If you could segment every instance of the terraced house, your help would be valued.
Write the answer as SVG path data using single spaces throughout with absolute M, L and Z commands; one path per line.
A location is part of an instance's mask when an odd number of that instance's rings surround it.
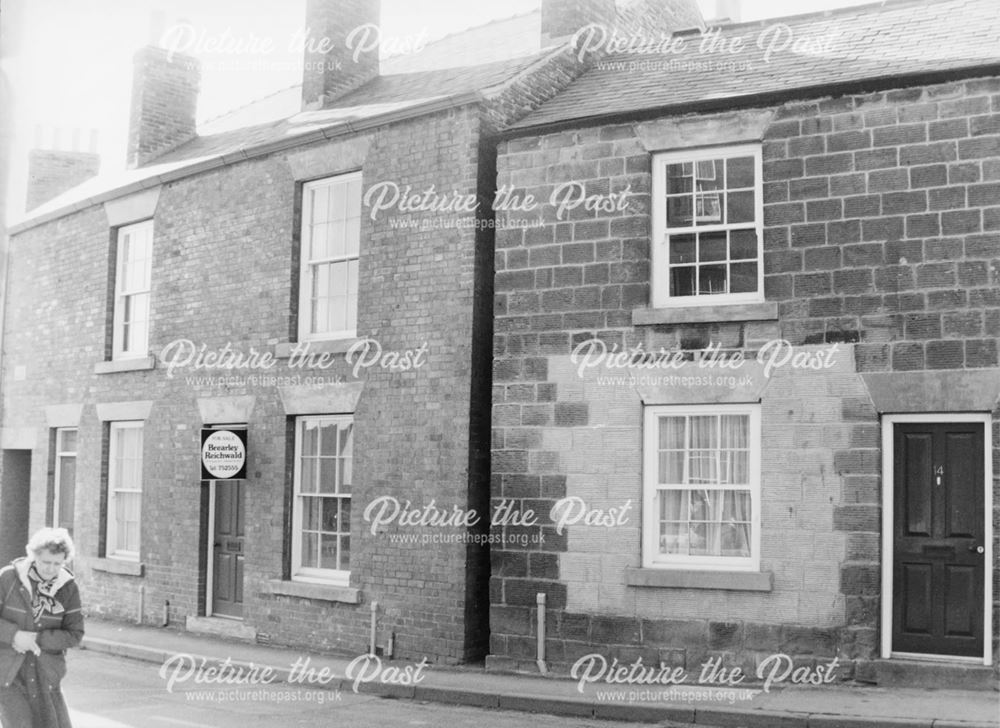
M 369 504 L 386 495 L 417 508 L 433 502 L 482 512 L 488 508 L 493 240 L 489 211 L 442 219 L 389 202 L 378 210 L 364 198 L 371 188 L 421 196 L 428 189 L 490 209 L 495 174 L 495 133 L 563 88 L 589 64 L 571 49 L 567 38 L 589 21 L 687 28 L 701 19 L 692 2 L 633 2 L 617 18 L 614 3 L 545 1 L 541 10 L 443 39 L 417 54 L 379 63 L 377 49 L 355 55 L 351 31 L 379 23 L 378 0 L 310 0 L 304 24 L 310 31 L 303 83 L 196 129 L 199 63 L 172 48 L 147 47 L 136 54 L 127 171 L 99 176 L 41 205 L 12 228 L 3 338 L 0 531 L 7 559 L 22 552 L 28 532 L 46 523 L 71 527 L 80 548 L 75 568 L 93 614 L 359 654 L 376 645 L 399 656 L 454 662 L 482 657 L 488 648 L 488 550 L 482 541 L 452 539 L 424 547 L 398 539 L 398 521 L 374 530 L 361 516 Z M 216 462 L 202 472 L 202 451 Z
M 303 83 L 197 128 L 198 62 L 153 46 L 136 54 L 128 170 L 99 176 L 37 207 L 11 230 L 0 377 L 0 558 L 19 554 L 29 531 L 46 523 L 71 527 L 80 548 L 75 570 L 95 614 L 354 654 L 376 647 L 400 657 L 456 662 L 486 658 L 489 668 L 565 671 L 582 657 L 678 666 L 695 675 L 707 661 L 752 673 L 778 655 L 845 680 L 969 686 L 996 684 L 1000 282 L 1000 20 L 990 0 L 899 0 L 816 15 L 706 27 L 691 0 L 543 0 L 539 10 L 441 39 L 418 54 L 382 60 L 349 49 L 350 30 L 379 20 L 376 0 L 309 0 L 305 25 L 331 44 L 307 56 Z M 93 158 L 45 160 L 87 177 Z
M 839 679 L 933 685 L 995 685 L 997 654 L 997 532 L 1000 473 L 1000 16 L 990 0 L 899 1 L 673 35 L 669 43 L 623 45 L 505 133 L 498 152 L 498 185 L 531 202 L 538 227 L 498 231 L 496 243 L 492 495 L 495 505 L 541 516 L 536 524 L 506 527 L 546 537 L 535 549 L 497 548 L 492 554 L 491 665 L 533 669 L 538 658 L 563 671 L 584 655 L 697 670 L 713 657 L 752 674 L 770 655 L 785 654 L 801 665 L 831 665 Z M 538 650 L 537 595 L 543 594 L 549 622 Z M 576 205 L 566 205 L 566 185 L 577 185 Z

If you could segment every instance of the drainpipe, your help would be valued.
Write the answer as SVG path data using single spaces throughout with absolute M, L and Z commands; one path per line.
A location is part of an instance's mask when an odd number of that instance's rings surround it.
M 546 663 L 545 645 L 546 629 L 546 593 L 537 593 L 536 597 L 537 607 L 537 655 L 536 664 L 541 674 L 548 674 Z
M 138 592 L 138 613 L 137 624 L 142 625 L 144 618 L 145 587 L 145 585 L 140 585 Z
M 377 611 L 378 601 L 372 601 L 371 605 L 370 628 L 369 651 L 369 655 L 375 656 L 376 652 L 376 631 Z

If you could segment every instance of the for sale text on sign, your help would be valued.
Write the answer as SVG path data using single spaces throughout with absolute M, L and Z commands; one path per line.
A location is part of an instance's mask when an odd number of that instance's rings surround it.
M 247 441 L 247 431 L 243 429 L 216 429 L 206 428 L 201 430 L 201 479 L 205 480 L 246 479 Z

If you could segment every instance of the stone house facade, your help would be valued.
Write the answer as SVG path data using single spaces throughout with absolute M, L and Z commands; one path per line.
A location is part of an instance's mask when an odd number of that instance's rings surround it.
M 835 664 L 839 678 L 939 686 L 942 673 L 926 670 L 928 656 L 963 684 L 995 684 L 1000 497 L 1000 80 L 997 76 L 998 17 L 989 2 L 902 2 L 782 19 L 801 46 L 772 47 L 778 21 L 737 25 L 685 39 L 671 57 L 648 50 L 609 57 L 519 123 L 498 144 L 498 181 L 540 227 L 497 232 L 494 341 L 492 497 L 495 509 L 535 518 L 499 521 L 497 534 L 529 536 L 527 549 L 508 542 L 492 551 L 491 666 L 536 669 L 540 594 L 547 616 L 543 658 L 557 671 L 595 653 L 625 665 L 666 663 L 694 671 L 713 657 L 752 675 L 771 654 L 786 654 L 800 665 Z M 912 50 L 918 46 L 957 49 L 931 58 Z

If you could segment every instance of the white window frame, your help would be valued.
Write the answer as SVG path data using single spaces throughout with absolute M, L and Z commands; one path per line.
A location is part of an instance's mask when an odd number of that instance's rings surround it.
M 362 173 L 358 171 L 313 181 L 303 184 L 302 205 L 299 289 L 298 332 L 298 341 L 317 341 L 355 338 L 357 329 L 358 293 L 356 289 L 353 306 L 355 314 L 353 327 L 349 326 L 344 329 L 312 332 L 313 324 L 312 298 L 313 294 L 311 273 L 314 266 L 322 264 L 360 262 L 361 192 Z M 357 215 L 358 253 L 311 259 L 310 254 L 312 245 L 313 217 L 314 212 L 312 202 L 314 191 L 341 185 L 358 184 Z M 348 220 L 353 212 L 347 209 Z
M 60 527 L 60 509 L 63 495 L 62 482 L 62 463 L 64 458 L 72 457 L 76 462 L 79 442 L 79 431 L 77 427 L 61 427 L 55 429 L 54 466 L 53 509 L 51 523 L 51 527 Z M 76 445 L 71 449 L 66 449 L 64 444 L 66 435 L 71 432 L 76 435 Z M 74 495 L 76 483 L 76 468 L 74 468 Z
M 144 421 L 116 421 L 110 423 L 110 430 L 108 460 L 108 493 L 106 539 L 106 557 L 130 561 L 139 561 L 141 541 L 142 509 L 142 487 L 144 432 Z M 139 509 L 140 515 L 137 525 L 136 550 L 117 550 L 117 515 L 118 500 L 117 496 L 122 493 L 132 493 L 139 494 L 140 504 Z M 118 432 L 139 429 L 138 469 L 139 477 L 138 487 L 126 488 L 117 482 L 118 470 L 116 463 L 118 456 Z
M 642 567 L 653 569 L 750 571 L 760 571 L 761 455 L 761 416 L 759 404 L 728 404 L 724 405 L 677 406 L 673 405 L 651 405 L 644 408 L 643 437 L 643 468 Z M 658 473 L 659 416 L 709 416 L 713 415 L 747 415 L 749 454 L 748 463 L 749 491 L 751 498 L 751 524 L 750 545 L 751 553 L 748 557 L 685 555 L 660 555 L 657 542 L 659 538 Z M 714 486 L 707 488 L 700 489 L 727 490 L 733 489 Z M 699 489 L 689 485 L 676 488 L 682 490 Z
M 321 425 L 325 423 L 337 423 L 339 432 L 340 425 L 354 424 L 354 414 L 342 414 L 338 415 L 306 415 L 295 418 L 295 440 L 293 474 L 292 515 L 292 550 L 291 577 L 293 581 L 297 581 L 344 586 L 349 586 L 350 570 L 307 567 L 302 566 L 302 551 L 301 547 L 303 510 L 301 489 L 302 461 L 302 443 L 305 424 L 311 422 Z M 353 461 L 353 435 L 350 455 Z M 349 493 L 341 498 L 352 499 Z
M 762 167 L 761 144 L 744 144 L 658 153 L 653 156 L 653 181 L 652 188 L 653 210 L 652 218 L 653 242 L 651 253 L 651 299 L 653 308 L 704 306 L 764 302 Z M 666 173 L 668 165 L 686 162 L 696 163 L 700 161 L 725 159 L 752 156 L 754 160 L 754 227 L 757 238 L 757 288 L 755 292 L 709 294 L 698 294 L 687 296 L 670 296 L 669 238 L 667 232 L 667 184 Z M 671 234 L 708 233 L 748 227 L 747 223 L 732 224 L 721 223 L 710 225 L 693 225 L 682 228 L 671 228 Z M 727 274 L 727 287 L 731 277 Z
M 121 227 L 117 232 L 114 305 L 112 343 L 112 356 L 115 360 L 145 357 L 149 355 L 149 348 L 151 321 L 151 287 L 154 227 L 153 220 L 146 220 L 141 222 Z M 143 278 L 145 285 L 129 288 L 125 288 L 125 236 L 143 236 L 148 247 L 148 254 Z M 129 346 L 125 346 L 123 326 L 127 300 L 144 295 L 145 304 L 143 312 L 146 324 L 145 335 L 140 342 L 129 342 Z M 138 319 L 133 315 L 133 321 Z

